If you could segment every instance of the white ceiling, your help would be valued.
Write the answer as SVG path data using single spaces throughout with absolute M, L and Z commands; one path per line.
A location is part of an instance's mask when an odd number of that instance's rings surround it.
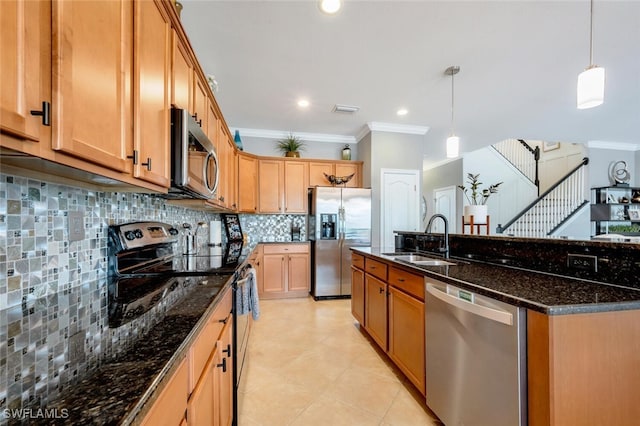
M 345 0 L 343 8 L 335 17 L 322 14 L 313 0 L 277 1 L 221 1 L 183 0 L 182 22 L 206 74 L 213 74 L 220 85 L 216 97 L 231 128 L 357 136 L 368 122 L 377 122 L 429 127 L 425 137 L 427 164 L 445 159 L 444 142 L 451 128 L 451 78 L 443 73 L 451 64 L 462 67 L 455 79 L 455 133 L 461 137 L 461 151 L 469 151 L 509 138 L 575 142 L 602 141 L 640 144 L 640 1 L 594 1 L 594 62 L 606 69 L 605 104 L 589 110 L 576 109 L 576 77 L 589 63 L 589 1 L 367 1 Z M 350 116 L 331 112 L 335 103 L 360 106 L 360 111 Z M 307 110 L 300 110 L 295 103 L 302 96 L 312 103 Z M 401 106 L 410 112 L 401 118 L 395 114 Z

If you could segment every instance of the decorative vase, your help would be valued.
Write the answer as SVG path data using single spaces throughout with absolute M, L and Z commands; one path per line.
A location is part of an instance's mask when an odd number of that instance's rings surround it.
M 342 160 L 351 160 L 351 150 L 348 144 L 346 144 L 342 151 Z
M 486 224 L 487 220 L 488 210 L 488 205 L 465 205 L 463 209 L 464 215 L 464 223 L 469 225 L 471 220 L 470 216 L 473 215 L 474 219 L 474 225 L 479 224 Z
M 241 138 L 239 132 L 239 130 L 235 130 L 234 138 L 234 142 L 239 150 L 242 151 L 243 151 L 243 146 Z
M 285 153 L 285 157 L 293 157 L 298 158 L 300 157 L 300 153 L 297 151 L 288 151 Z

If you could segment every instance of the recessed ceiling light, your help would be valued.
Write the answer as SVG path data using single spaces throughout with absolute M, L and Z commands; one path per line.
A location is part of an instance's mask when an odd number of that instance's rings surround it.
M 408 111 L 408 110 L 404 108 L 400 108 L 399 110 L 398 108 L 397 114 L 398 116 L 402 116 L 407 115 Z
M 308 100 L 304 99 L 300 99 L 297 103 L 298 106 L 302 108 L 307 108 L 310 104 Z
M 329 14 L 334 14 L 339 11 L 340 7 L 341 9 L 342 0 L 320 0 L 319 3 L 319 7 L 322 12 Z

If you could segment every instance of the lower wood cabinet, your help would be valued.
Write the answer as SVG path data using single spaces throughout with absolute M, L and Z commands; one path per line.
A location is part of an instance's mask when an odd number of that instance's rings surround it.
M 228 287 L 213 311 L 187 351 L 173 375 L 166 380 L 152 406 L 144 418 L 141 424 L 148 426 L 165 425 L 169 426 L 182 425 L 205 426 L 230 426 L 233 421 L 233 368 L 232 359 L 233 341 L 232 290 Z
M 151 409 L 142 422 L 143 426 L 173 425 L 179 425 L 185 418 L 187 398 L 188 398 L 188 357 L 184 357 L 177 369 L 164 388 Z
M 360 322 L 364 329 L 381 348 L 388 354 L 391 359 L 424 396 L 425 394 L 425 319 L 424 296 L 424 280 L 422 275 L 415 274 L 383 261 L 352 253 L 352 289 L 351 308 L 353 317 Z
M 200 425 L 227 426 L 232 424 L 233 402 L 233 369 L 231 353 L 232 347 L 232 319 L 230 314 L 219 338 L 216 342 L 215 347 L 209 358 L 202 374 L 188 400 L 187 417 L 187 424 L 196 426 Z
M 351 312 L 355 319 L 363 326 L 365 322 L 365 284 L 364 273 L 362 270 L 352 266 L 351 271 L 352 294 L 351 297 Z
M 389 285 L 388 327 L 389 339 L 388 355 L 418 389 L 425 395 L 425 311 L 424 302 L 417 299 Z
M 365 329 L 369 334 L 378 344 L 383 350 L 387 351 L 387 284 L 383 281 L 366 273 L 365 278 Z
M 308 243 L 286 243 L 282 244 L 264 244 L 261 269 L 262 279 L 259 283 L 259 297 L 264 299 L 277 298 L 305 297 L 309 294 L 310 286 L 310 259 Z

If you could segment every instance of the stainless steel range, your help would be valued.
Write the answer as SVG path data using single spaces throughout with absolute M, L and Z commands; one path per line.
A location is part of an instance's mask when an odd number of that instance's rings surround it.
M 242 243 L 229 244 L 222 254 L 212 255 L 191 253 L 187 255 L 175 251 L 181 232 L 174 226 L 159 222 L 134 222 L 109 227 L 108 232 L 109 315 L 109 327 L 117 327 L 143 314 L 172 295 L 177 290 L 186 289 L 206 280 L 213 275 L 232 276 L 241 260 Z
M 251 268 L 249 264 L 243 268 L 238 268 L 243 262 L 242 240 L 229 242 L 220 254 L 219 246 L 207 253 L 199 253 L 188 249 L 186 254 L 176 252 L 177 243 L 180 238 L 180 231 L 174 226 L 159 222 L 135 222 L 119 225 L 110 226 L 108 230 L 108 247 L 109 299 L 108 306 L 110 327 L 118 327 L 146 313 L 159 304 L 176 302 L 196 288 L 199 284 L 210 282 L 213 278 L 220 282 L 220 290 L 228 280 L 232 278 L 232 287 L 234 292 L 233 311 L 233 337 L 234 341 L 233 360 L 235 380 L 234 387 L 234 419 L 237 419 L 237 390 L 244 360 L 249 331 L 249 320 L 246 312 L 237 312 L 238 294 L 242 292 L 247 282 L 246 274 Z M 188 232 L 189 227 L 182 226 L 184 232 Z

